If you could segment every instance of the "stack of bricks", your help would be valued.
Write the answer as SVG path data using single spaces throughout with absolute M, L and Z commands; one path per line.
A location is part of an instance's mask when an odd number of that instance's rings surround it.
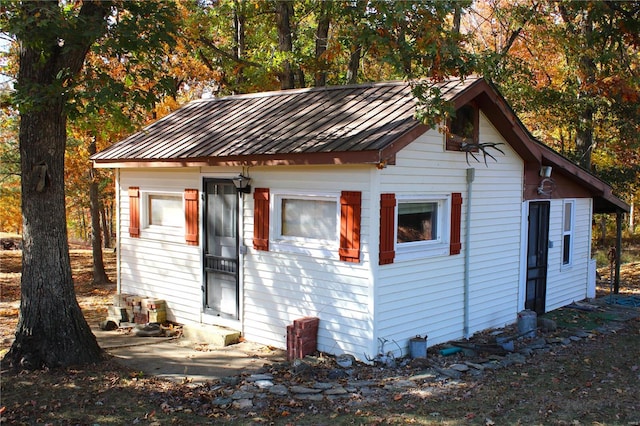
M 108 320 L 112 321 L 119 325 L 123 323 L 134 323 L 138 324 L 155 323 L 162 323 L 166 322 L 166 304 L 165 300 L 147 298 L 128 294 L 118 294 L 114 296 L 114 306 L 108 306 Z
M 308 355 L 313 354 L 317 348 L 317 335 L 319 324 L 319 318 L 313 317 L 305 317 L 300 319 L 294 320 L 293 325 L 287 325 L 287 357 L 289 361 L 296 359 L 301 359 Z
M 113 306 L 108 306 L 107 308 L 108 312 L 107 321 L 112 321 L 119 326 L 125 323 L 132 321 L 133 317 L 133 311 L 129 309 L 128 310 L 127 299 L 132 296 L 128 294 L 115 294 L 113 297 Z
M 137 324 L 147 324 L 147 315 L 143 311 L 142 305 L 143 297 L 140 296 L 130 295 L 126 297 L 126 308 L 127 312 L 130 322 L 133 322 Z
M 164 300 L 156 299 L 143 299 L 141 306 L 143 314 L 146 314 L 146 322 L 151 323 L 164 323 L 166 320 L 166 304 Z

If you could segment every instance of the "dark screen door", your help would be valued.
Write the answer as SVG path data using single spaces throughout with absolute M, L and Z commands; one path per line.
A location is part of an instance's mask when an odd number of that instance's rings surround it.
M 529 204 L 528 229 L 527 265 L 525 309 L 529 309 L 534 311 L 538 314 L 543 314 L 545 311 L 546 297 L 546 287 L 548 260 L 549 213 L 550 211 L 550 202 L 532 202 Z
M 204 253 L 204 266 L 205 284 L 203 289 L 204 293 L 204 309 L 206 313 L 237 320 L 239 316 L 239 296 L 238 261 L 239 257 L 238 218 L 238 196 L 236 188 L 230 180 L 205 179 L 204 183 L 205 191 L 204 232 L 205 236 Z

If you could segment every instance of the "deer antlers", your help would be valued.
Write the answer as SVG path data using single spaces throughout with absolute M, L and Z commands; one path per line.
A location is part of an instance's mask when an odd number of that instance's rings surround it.
M 484 160 L 486 166 L 488 166 L 487 161 L 487 157 L 491 158 L 497 162 L 497 160 L 492 154 L 488 152 L 488 149 L 494 149 L 498 151 L 504 155 L 504 151 L 497 147 L 499 145 L 503 145 L 503 143 L 485 142 L 487 143 L 461 142 L 460 150 L 465 152 L 467 164 L 469 165 L 468 158 L 470 154 L 478 163 L 479 159 L 474 155 L 474 151 L 482 151 Z

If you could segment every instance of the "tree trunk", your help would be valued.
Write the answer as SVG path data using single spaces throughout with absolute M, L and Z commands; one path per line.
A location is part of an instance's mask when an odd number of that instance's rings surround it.
M 587 7 L 582 13 L 579 25 L 582 46 L 579 50 L 578 67 L 578 75 L 579 83 L 577 104 L 579 109 L 576 120 L 576 155 L 578 164 L 587 170 L 591 170 L 591 153 L 593 148 L 594 122 L 594 109 L 592 105 L 594 94 L 597 68 L 593 58 L 590 55 L 591 49 L 590 45 L 593 31 L 593 17 Z M 560 9 L 565 22 L 570 22 L 570 17 L 561 5 Z
M 601 247 L 606 247 L 607 241 L 607 215 L 603 214 L 601 214 L 600 221 L 600 228 L 601 232 L 600 243 Z
M 455 2 L 454 7 L 454 12 L 453 23 L 452 32 L 457 35 L 460 34 L 460 30 L 462 13 L 462 8 L 460 4 Z
M 103 260 L 102 242 L 100 220 L 100 214 L 99 191 L 98 184 L 93 168 L 90 171 L 90 183 L 89 192 L 90 204 L 91 226 L 91 236 L 93 267 L 93 283 L 99 285 L 111 283 L 106 273 Z M 96 143 L 94 138 L 90 143 L 88 151 L 91 156 L 96 153 Z
M 401 21 L 399 25 L 399 29 L 398 36 L 396 42 L 399 46 L 403 46 L 399 50 L 402 62 L 403 71 L 405 76 L 412 77 L 412 72 L 411 55 L 406 47 L 407 43 L 406 30 L 406 21 Z
M 357 84 L 358 73 L 361 55 L 362 50 L 360 45 L 356 45 L 350 55 L 350 58 L 348 66 L 347 75 L 347 80 L 348 84 Z
M 279 0 L 276 4 L 276 16 L 278 35 L 278 43 L 279 51 L 288 53 L 293 51 L 291 23 L 291 17 L 293 14 L 293 3 L 285 0 Z M 284 60 L 280 74 L 281 89 L 291 89 L 295 87 L 295 73 L 289 60 Z
M 315 51 L 315 58 L 318 69 L 316 71 L 314 78 L 314 85 L 317 87 L 321 87 L 326 85 L 327 72 L 326 69 L 326 62 L 322 57 L 325 52 L 326 52 L 328 40 L 328 34 L 330 26 L 330 15 L 328 9 L 329 5 L 327 0 L 321 0 L 319 7 L 320 9 L 316 30 Z
M 20 315 L 14 342 L 3 361 L 16 368 L 37 369 L 45 367 L 57 367 L 94 362 L 100 359 L 101 350 L 82 313 L 76 299 L 70 264 L 65 211 L 64 184 L 64 157 L 66 141 L 66 119 L 61 101 L 40 111 L 22 114 L 19 139 L 22 171 L 22 190 L 23 242 Z
M 22 198 L 23 238 L 20 314 L 14 342 L 2 362 L 10 367 L 32 369 L 62 367 L 99 361 L 102 352 L 83 315 L 76 299 L 70 263 L 65 210 L 64 177 L 64 159 L 66 143 L 65 83 L 70 82 L 62 75 L 74 76 L 80 71 L 89 48 L 95 40 L 90 31 L 77 32 L 60 42 L 55 37 L 42 32 L 49 27 L 38 22 L 49 19 L 53 22 L 61 16 L 58 2 L 21 2 L 20 11 L 25 17 L 25 23 L 17 34 L 20 41 L 20 60 L 16 87 L 20 96 L 30 100 L 27 105 L 22 105 L 19 138 L 22 178 L 21 182 Z M 84 28 L 106 30 L 105 16 L 109 10 L 108 6 L 95 2 L 87 2 L 82 5 L 80 14 Z
M 234 42 L 235 46 L 233 54 L 239 65 L 235 80 L 236 88 L 244 83 L 244 65 L 239 61 L 244 59 L 246 46 L 245 35 L 245 25 L 246 19 L 242 5 L 244 4 L 237 0 L 234 3 Z
M 107 209 L 103 202 L 100 202 L 100 207 L 101 227 L 103 231 L 103 246 L 106 248 L 111 248 L 111 228 Z
M 576 136 L 576 152 L 578 164 L 587 170 L 591 170 L 591 156 L 593 141 L 593 109 L 590 107 L 585 107 L 578 117 L 578 128 Z

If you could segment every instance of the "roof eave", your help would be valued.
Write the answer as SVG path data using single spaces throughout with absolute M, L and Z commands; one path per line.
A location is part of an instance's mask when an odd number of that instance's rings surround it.
M 594 204 L 594 213 L 613 213 L 619 210 L 626 212 L 630 212 L 630 206 L 625 202 L 613 194 L 613 190 L 610 185 L 564 157 L 545 145 L 541 144 L 542 150 L 542 164 L 547 165 L 556 166 L 562 170 L 565 174 L 578 178 L 582 183 L 593 195 L 594 200 L 602 200 Z
M 178 158 L 158 159 L 119 159 L 115 160 L 93 159 L 94 168 L 114 168 L 185 167 L 230 166 L 265 166 L 288 165 L 335 165 L 358 164 L 370 164 L 378 166 L 383 166 L 389 164 L 395 164 L 395 152 L 383 153 L 383 150 L 370 150 L 366 151 L 328 152 L 321 152 L 294 154 L 270 154 L 242 156 L 209 157 L 182 159 Z
M 581 181 L 593 195 L 594 203 L 594 213 L 611 213 L 621 210 L 629 213 L 630 206 L 614 195 L 611 187 L 605 182 L 591 174 L 542 143 L 538 142 L 519 119 L 511 107 L 500 93 L 497 88 L 485 79 L 479 79 L 453 99 L 456 109 L 473 100 L 477 101 L 483 109 L 494 112 L 500 111 L 501 115 L 487 114 L 492 120 L 499 120 L 493 124 L 505 131 L 510 133 L 519 143 L 511 144 L 524 161 L 536 162 L 541 165 L 553 165 L 561 169 L 567 174 Z

